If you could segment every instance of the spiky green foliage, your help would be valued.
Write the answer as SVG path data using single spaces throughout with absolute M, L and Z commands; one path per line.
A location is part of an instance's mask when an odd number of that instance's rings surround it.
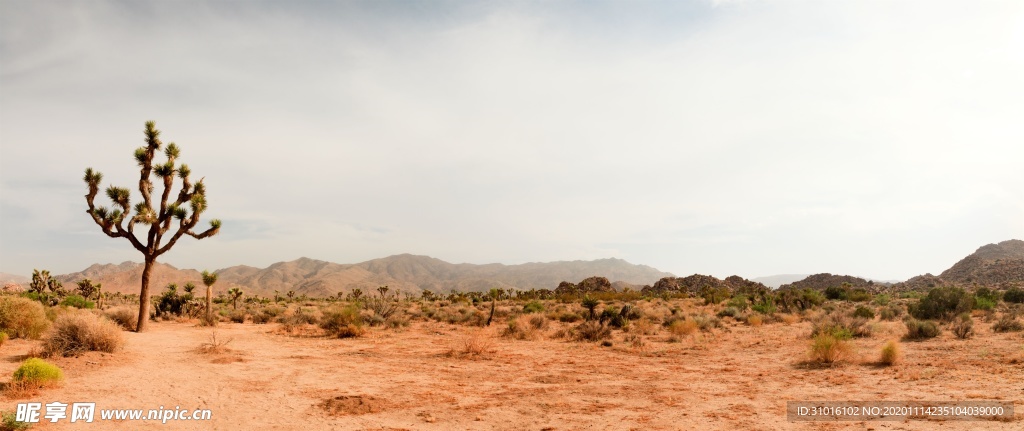
M 150 302 L 148 284 L 150 271 L 157 258 L 171 249 L 182 236 L 187 235 L 197 239 L 203 239 L 217 234 L 221 226 L 220 220 L 211 221 L 209 229 L 196 233 L 201 216 L 208 208 L 205 187 L 201 180 L 193 184 L 190 178 L 191 171 L 187 166 L 176 163 L 181 151 L 175 143 L 169 143 L 163 151 L 166 160 L 162 163 L 153 161 L 156 154 L 163 146 L 154 123 L 150 120 L 145 126 L 146 145 L 135 150 L 134 157 L 140 169 L 138 190 L 143 198 L 132 207 L 129 188 L 110 186 L 105 190 L 115 208 L 96 206 L 94 201 L 103 177 L 100 172 L 87 167 L 83 179 L 89 189 L 86 198 L 88 206 L 87 212 L 106 235 L 112 238 L 125 238 L 144 255 L 146 266 L 143 273 L 140 295 L 140 307 L 138 331 L 144 330 L 149 311 Z M 155 187 L 152 178 L 154 174 L 162 185 L 159 195 L 154 196 Z M 177 195 L 171 195 L 176 176 L 182 183 Z M 135 230 L 136 225 L 148 226 L 138 235 Z
M 227 291 L 229 299 L 232 301 L 233 309 L 237 309 L 237 299 L 241 298 L 244 293 L 239 287 L 233 287 Z

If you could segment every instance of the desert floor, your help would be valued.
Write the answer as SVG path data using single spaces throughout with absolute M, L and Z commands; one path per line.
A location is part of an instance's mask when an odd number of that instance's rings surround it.
M 815 368 L 805 364 L 810 323 L 776 323 L 753 327 L 731 322 L 726 328 L 669 343 L 660 335 L 651 335 L 642 349 L 624 343 L 618 330 L 612 347 L 545 337 L 529 342 L 499 336 L 500 324 L 484 329 L 420 321 L 400 330 L 373 328 L 363 338 L 339 339 L 282 335 L 277 325 L 220 324 L 217 337 L 230 340 L 228 352 L 212 354 L 195 351 L 211 337 L 211 329 L 184 322 L 154 322 L 146 333 L 126 333 L 125 350 L 115 354 L 92 353 L 53 361 L 65 370 L 65 384 L 21 398 L 0 397 L 0 410 L 13 411 L 18 402 L 96 402 L 97 409 L 201 408 L 212 410 L 211 421 L 133 422 L 98 421 L 91 424 L 61 422 L 36 424 L 32 430 L 126 429 L 137 430 L 655 430 L 931 430 L 1024 429 L 1024 335 L 1017 333 L 994 334 L 982 323 L 977 337 L 958 341 L 947 330 L 936 340 L 902 343 L 904 362 L 889 368 L 874 363 L 885 340 L 898 338 L 905 331 L 900 322 L 888 322 L 871 338 L 854 340 L 860 358 L 835 368 Z M 1014 402 L 1018 410 L 1013 421 L 951 421 L 789 422 L 786 416 L 786 400 L 997 400 Z M 11 340 L 0 350 L 0 382 L 9 381 L 11 373 L 39 341 Z M 488 353 L 474 356 L 458 355 L 467 339 L 489 344 Z

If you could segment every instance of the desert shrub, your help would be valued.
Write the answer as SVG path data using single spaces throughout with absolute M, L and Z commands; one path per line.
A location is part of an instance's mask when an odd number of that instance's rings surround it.
M 38 339 L 50 325 L 50 321 L 47 319 L 44 307 L 39 303 L 26 298 L 14 296 L 0 296 L 0 329 L 13 338 L 19 338 Z
M 908 331 L 906 335 L 906 339 L 913 340 L 917 340 L 929 338 L 933 338 L 939 335 L 940 331 L 939 326 L 934 322 L 917 320 L 913 318 L 906 320 L 905 324 Z
M 238 323 L 244 323 L 247 313 L 243 310 L 232 310 L 228 316 L 231 322 Z
M 810 360 L 815 363 L 831 365 L 840 363 L 849 359 L 853 352 L 852 346 L 845 340 L 834 336 L 830 334 L 822 333 L 813 338 L 809 355 Z
M 538 328 L 530 323 L 530 318 L 526 316 L 521 316 L 517 318 L 509 319 L 507 327 L 502 332 L 502 336 L 509 337 L 521 340 L 531 340 L 537 337 Z
M 38 388 L 54 386 L 60 383 L 64 376 L 62 370 L 55 365 L 38 358 L 30 358 L 25 361 L 14 371 L 11 383 L 23 388 Z
M 757 303 L 751 306 L 752 310 L 765 315 L 773 315 L 776 311 L 777 308 L 773 300 L 767 299 L 767 300 Z
M 680 337 L 690 335 L 696 332 L 700 327 L 698 321 L 691 319 L 675 319 L 671 321 L 667 327 L 670 333 L 674 336 Z
M 540 314 L 536 316 L 531 316 L 529 319 L 529 325 L 535 329 L 542 330 L 546 330 L 548 327 L 548 319 Z
M 123 334 L 120 327 L 112 321 L 100 318 L 93 314 L 84 312 L 64 314 L 54 322 L 52 329 L 45 339 L 42 346 L 44 354 L 48 356 L 70 356 L 87 351 L 98 351 L 110 353 L 118 351 L 123 345 Z
M 1014 314 L 1010 313 L 1005 313 L 1000 317 L 1001 318 L 992 325 L 992 330 L 996 332 L 1016 332 L 1024 330 L 1024 325 L 1018 320 Z
M 349 305 L 345 307 L 332 309 L 323 313 L 319 323 L 320 328 L 329 336 L 340 338 L 360 337 L 364 332 L 363 327 L 363 320 L 358 307 L 354 305 Z M 374 317 L 380 317 L 375 314 Z
M 604 325 L 592 320 L 588 320 L 576 326 L 573 330 L 572 337 L 578 341 L 597 341 L 610 338 L 611 334 L 611 329 Z
M 6 332 L 0 331 L 0 347 L 2 347 L 6 342 L 9 338 L 9 337 Z
M 64 298 L 64 300 L 59 304 L 63 306 L 78 308 L 81 309 L 91 309 L 95 308 L 95 303 L 87 300 L 83 297 L 79 295 L 71 295 Z
M 763 318 L 760 314 L 753 314 L 748 315 L 746 320 L 749 325 L 754 327 L 761 326 L 763 323 Z
M 658 331 L 658 326 L 648 318 L 646 318 L 637 320 L 631 327 L 631 332 L 633 332 L 644 335 L 655 335 Z
M 723 327 L 721 319 L 715 316 L 701 314 L 690 316 L 697 324 L 699 329 L 704 332 L 707 332 L 714 328 L 721 328 Z
M 984 297 L 976 297 L 975 302 L 974 309 L 983 310 L 991 310 L 995 308 L 997 304 L 997 301 L 993 299 Z
M 853 318 L 836 313 L 831 313 L 820 318 L 813 323 L 811 337 L 816 337 L 822 334 L 827 334 L 839 339 L 845 340 L 854 337 L 870 337 L 872 333 L 872 328 L 868 323 L 867 319 L 857 317 Z
M 889 294 L 879 294 L 874 297 L 873 302 L 877 305 L 881 306 L 885 306 L 889 304 L 890 303 L 892 298 Z
M 576 313 L 567 312 L 563 312 L 557 316 L 557 320 L 564 323 L 573 323 L 577 322 L 583 318 L 580 315 Z
M 852 312 L 853 317 L 857 317 L 872 320 L 875 316 L 875 312 L 869 307 L 860 305 L 856 307 L 853 313 Z
M 530 313 L 540 313 L 544 311 L 544 306 L 538 301 L 534 300 L 529 302 L 523 306 L 523 313 L 529 314 Z
M 17 420 L 16 412 L 2 412 L 0 415 L 0 431 L 20 431 L 27 430 L 31 425 L 31 423 L 23 422 Z
M 968 339 L 974 335 L 973 320 L 969 313 L 964 313 L 956 320 L 950 324 L 951 331 L 960 339 Z
M 843 300 L 847 299 L 849 293 L 848 289 L 842 287 L 836 286 L 831 286 L 824 289 L 823 293 L 826 298 L 830 300 Z
M 1017 287 L 1012 287 L 1003 292 L 1003 300 L 1008 303 L 1024 303 L 1024 289 Z
M 872 298 L 871 294 L 866 290 L 862 288 L 852 289 L 848 294 L 846 298 L 850 301 L 857 302 L 863 302 L 870 301 Z
M 962 289 L 954 287 L 943 287 L 930 290 L 927 295 L 919 300 L 916 304 L 912 304 L 909 310 L 911 315 L 918 319 L 932 319 L 949 320 L 962 313 L 967 312 L 974 308 L 974 297 Z
M 622 328 L 628 325 L 628 320 L 626 317 L 631 307 L 626 304 L 621 310 L 616 307 L 612 306 L 607 307 L 601 314 L 600 317 L 599 322 L 603 324 L 606 323 L 613 328 Z
M 723 309 L 716 314 L 718 318 L 726 317 L 730 317 L 738 319 L 742 317 L 742 312 L 738 308 L 729 306 Z
M 392 329 L 406 328 L 410 325 L 410 321 L 404 312 L 399 312 L 389 317 L 385 320 L 384 325 L 389 328 Z
M 902 358 L 902 353 L 898 341 L 890 340 L 882 348 L 879 362 L 884 365 L 891 366 L 899 362 Z
M 624 342 L 628 343 L 631 348 L 642 351 L 646 349 L 646 343 L 644 339 L 641 335 L 635 334 L 627 334 L 624 338 Z
M 269 307 L 264 307 L 251 314 L 252 321 L 256 324 L 264 324 L 272 322 L 286 310 L 282 307 L 278 306 L 267 306 Z
M 108 310 L 104 313 L 105 316 L 125 330 L 133 331 L 136 329 L 137 321 L 137 311 L 126 307 L 119 307 Z
M 733 307 L 741 311 L 746 310 L 749 306 L 748 300 L 746 295 L 739 294 L 731 298 L 727 304 L 728 307 Z
M 881 309 L 879 314 L 881 319 L 885 321 L 893 321 L 902 315 L 903 309 L 896 305 L 891 305 Z
M 290 332 L 297 327 L 305 325 L 315 325 L 320 323 L 320 317 L 312 310 L 301 307 L 297 308 L 285 310 L 282 314 L 278 316 L 278 322 L 281 323 L 283 329 Z

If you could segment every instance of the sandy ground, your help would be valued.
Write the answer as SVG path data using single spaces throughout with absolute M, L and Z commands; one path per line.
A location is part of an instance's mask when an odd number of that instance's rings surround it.
M 350 340 L 286 336 L 275 325 L 221 324 L 217 337 L 231 339 L 229 353 L 201 354 L 194 350 L 210 338 L 211 330 L 191 323 L 159 322 L 142 334 L 126 333 L 126 350 L 113 355 L 96 353 L 55 360 L 66 372 L 65 384 L 21 399 L 0 398 L 0 410 L 13 411 L 18 402 L 95 401 L 98 409 L 204 408 L 212 410 L 212 421 L 59 423 L 40 423 L 33 430 L 123 429 L 142 430 L 663 430 L 699 429 L 720 430 L 1024 430 L 1024 334 L 994 334 L 982 323 L 978 337 L 962 342 L 946 331 L 936 340 L 903 343 L 904 363 L 887 368 L 873 364 L 883 343 L 903 333 L 900 322 L 885 323 L 873 338 L 855 340 L 860 359 L 836 368 L 815 368 L 805 365 L 810 323 L 772 324 L 754 327 L 733 323 L 715 333 L 668 344 L 666 331 L 647 337 L 646 348 L 637 349 L 621 341 L 623 334 L 617 331 L 614 346 L 546 338 L 529 342 L 499 337 L 497 327 L 482 329 L 420 321 L 403 330 L 373 328 L 365 337 Z M 786 400 L 997 400 L 1014 402 L 1018 411 L 1012 422 L 953 421 L 789 422 L 786 416 Z M 38 342 L 11 340 L 0 351 L 0 381 L 9 381 L 12 372 Z M 491 352 L 481 356 L 448 355 L 476 332 L 476 338 L 491 343 Z

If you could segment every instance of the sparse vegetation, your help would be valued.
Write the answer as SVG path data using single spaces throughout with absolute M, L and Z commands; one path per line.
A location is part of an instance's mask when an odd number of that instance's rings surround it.
M 809 356 L 811 361 L 819 364 L 830 365 L 835 365 L 843 362 L 849 359 L 853 353 L 853 349 L 849 342 L 841 338 L 839 338 L 827 333 L 822 333 L 815 336 L 811 343 L 811 347 Z
M 29 358 L 22 363 L 14 372 L 12 378 L 11 385 L 19 390 L 28 389 L 36 389 L 57 386 L 64 378 L 62 370 L 55 365 L 38 358 Z
M 852 312 L 853 317 L 868 319 L 869 320 L 874 319 L 875 313 L 869 306 L 860 305 L 856 307 L 853 313 Z
M 950 330 L 960 339 L 966 339 L 971 338 L 974 334 L 973 320 L 968 312 L 960 315 L 960 317 L 950 324 Z
M 911 319 L 906 320 L 905 324 L 908 330 L 905 338 L 909 340 L 919 340 L 936 337 L 940 334 L 940 330 L 937 324 L 932 321 L 922 321 L 911 318 Z
M 1004 301 L 1008 303 L 1024 303 L 1024 289 L 1017 287 L 1010 287 L 1004 292 L 1002 296 Z
M 896 364 L 902 360 L 902 353 L 901 348 L 898 342 L 894 340 L 890 340 L 882 348 L 879 362 L 884 365 L 891 366 Z
M 968 312 L 974 308 L 974 302 L 975 298 L 964 290 L 956 287 L 941 287 L 931 289 L 926 296 L 922 298 L 916 303 L 910 305 L 909 312 L 914 318 L 921 319 L 934 319 L 948 321 L 964 312 Z
M 126 307 L 118 307 L 106 311 L 104 314 L 107 318 L 116 323 L 124 329 L 130 331 L 134 331 L 137 320 L 136 312 Z
M 992 329 L 995 332 L 1018 332 L 1024 330 L 1024 325 L 1019 321 L 1014 313 L 1004 313 L 1000 318 L 1000 319 L 993 324 Z
M 5 412 L 0 413 L 0 431 L 21 431 L 29 429 L 32 423 L 18 421 L 15 412 Z
M 120 350 L 123 344 L 123 335 L 120 327 L 116 324 L 109 320 L 100 318 L 91 313 L 83 312 L 71 312 L 57 318 L 43 343 L 43 351 L 45 356 L 70 356 L 89 351 L 98 351 L 112 353 Z
M 1 296 L 0 301 L 0 329 L 11 337 L 16 338 L 38 339 L 51 324 L 47 318 L 45 308 L 39 303 L 26 298 L 11 296 Z
M 359 337 L 364 334 L 363 321 L 357 306 L 353 304 L 348 306 L 326 311 L 320 321 L 320 326 L 328 336 L 339 338 Z

